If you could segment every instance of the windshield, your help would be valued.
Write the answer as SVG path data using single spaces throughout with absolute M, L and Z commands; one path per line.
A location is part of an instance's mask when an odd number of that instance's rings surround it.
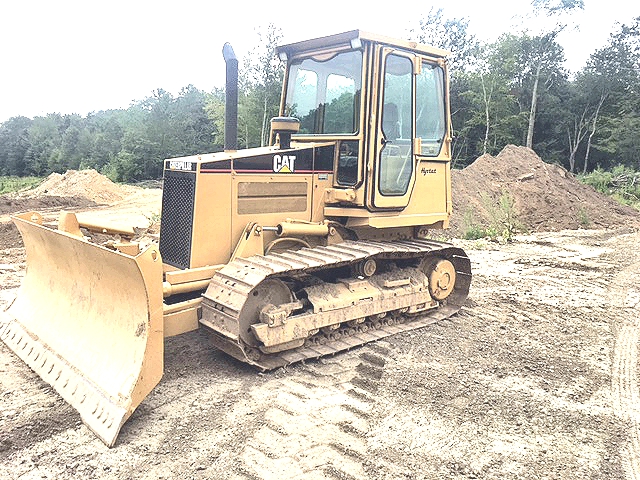
M 306 58 L 291 64 L 285 106 L 285 114 L 300 119 L 300 134 L 353 134 L 358 132 L 359 124 L 362 59 L 362 51 L 349 51 L 334 55 L 330 58 Z

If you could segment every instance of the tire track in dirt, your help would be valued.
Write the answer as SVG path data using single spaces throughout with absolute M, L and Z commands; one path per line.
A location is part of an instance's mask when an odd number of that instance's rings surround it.
M 388 340 L 395 350 L 379 391 L 378 424 L 370 434 L 370 455 L 375 459 L 368 478 L 409 478 L 417 472 L 424 472 L 424 478 L 479 478 L 494 479 L 539 478 L 624 478 L 618 454 L 620 449 L 619 434 L 626 431 L 619 419 L 612 420 L 610 397 L 610 361 L 614 339 L 610 327 L 611 312 L 606 307 L 606 287 L 613 279 L 617 263 L 611 263 L 601 256 L 610 251 L 608 247 L 583 248 L 580 240 L 569 239 L 568 245 L 554 241 L 547 247 L 509 245 L 496 252 L 489 252 L 474 272 L 475 283 L 469 300 L 459 315 L 424 330 Z
M 640 263 L 636 263 L 624 270 L 614 279 L 610 293 L 614 303 L 613 307 L 619 309 L 620 313 L 621 324 L 617 325 L 617 332 L 613 354 L 612 373 L 612 384 L 613 406 L 615 414 L 628 424 L 628 441 L 620 453 L 626 476 L 629 480 L 640 480 L 640 392 L 638 386 L 638 343 L 640 339 L 640 325 L 638 321 L 638 315 L 640 308 L 640 292 L 633 287 L 640 284 Z
M 385 364 L 384 341 L 331 357 L 262 375 L 209 348 L 205 337 L 194 333 L 167 341 L 168 357 L 164 380 L 128 421 L 115 448 L 107 450 L 77 421 L 42 436 L 40 431 L 31 432 L 31 444 L 15 443 L 5 454 L 6 460 L 15 466 L 16 470 L 0 468 L 11 479 L 25 474 L 64 479 L 91 474 L 98 477 L 127 478 L 226 478 L 269 479 L 319 478 L 364 479 L 368 448 L 367 441 L 371 408 Z
M 281 380 L 269 390 L 278 392 L 264 413 L 264 425 L 249 438 L 240 456 L 242 463 L 237 472 L 250 478 L 275 479 L 319 478 L 358 479 L 366 478 L 366 465 L 368 461 L 367 437 L 370 427 L 372 406 L 376 403 L 375 394 L 384 372 L 386 348 L 383 341 L 296 368 L 300 371 Z

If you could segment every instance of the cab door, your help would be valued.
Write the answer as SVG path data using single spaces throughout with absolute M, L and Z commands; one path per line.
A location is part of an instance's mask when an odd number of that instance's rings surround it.
M 375 144 L 372 149 L 374 154 L 372 175 L 369 184 L 369 208 L 373 210 L 390 209 L 400 210 L 408 205 L 416 175 L 416 145 L 419 149 L 419 142 L 415 143 L 415 97 L 414 90 L 417 61 L 416 56 L 410 53 L 389 48 L 381 48 L 378 69 L 379 74 L 377 110 L 377 123 L 375 127 Z

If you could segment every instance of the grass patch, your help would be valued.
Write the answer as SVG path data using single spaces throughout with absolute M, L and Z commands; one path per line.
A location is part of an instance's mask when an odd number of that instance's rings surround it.
M 587 228 L 591 226 L 591 220 L 586 209 L 582 206 L 581 205 L 578 211 L 578 222 L 583 228 Z
M 488 225 L 484 225 L 476 219 L 473 211 L 469 209 L 465 213 L 463 217 L 463 238 L 469 240 L 475 240 L 485 238 L 495 241 L 504 242 L 512 241 L 514 236 L 519 232 L 525 229 L 517 217 L 514 197 L 508 192 L 504 190 L 498 199 L 494 199 L 486 194 L 482 195 L 481 200 L 484 208 L 487 212 L 489 216 L 489 220 Z
M 475 215 L 472 209 L 467 209 L 463 216 L 462 224 L 463 234 L 463 238 L 467 240 L 476 240 L 486 238 L 488 237 L 487 228 L 482 225 L 476 220 Z
M 32 188 L 38 185 L 43 181 L 43 177 L 26 177 L 4 176 L 0 176 L 0 194 L 4 194 L 18 191 L 20 190 Z
M 599 168 L 588 174 L 578 176 L 578 179 L 583 183 L 591 186 L 598 191 L 611 197 L 622 204 L 634 207 L 640 210 L 640 173 L 628 167 L 622 166 L 616 166 L 610 171 L 605 171 Z

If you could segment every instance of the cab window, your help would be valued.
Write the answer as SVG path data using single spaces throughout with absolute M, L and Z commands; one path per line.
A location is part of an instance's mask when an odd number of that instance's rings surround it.
M 291 64 L 285 102 L 285 114 L 299 119 L 301 123 L 299 134 L 354 134 L 358 132 L 359 126 L 362 65 L 362 52 L 357 50 L 335 54 L 329 58 L 321 57 L 305 58 Z
M 416 80 L 416 136 L 421 139 L 421 155 L 428 156 L 438 156 L 446 133 L 445 110 L 444 77 L 444 70 L 438 65 L 423 62 L 421 71 Z
M 391 54 L 386 57 L 383 90 L 382 123 L 383 146 L 380 153 L 378 185 L 381 194 L 387 196 L 401 196 L 406 194 L 413 171 L 412 130 L 412 97 L 413 61 L 408 57 Z

